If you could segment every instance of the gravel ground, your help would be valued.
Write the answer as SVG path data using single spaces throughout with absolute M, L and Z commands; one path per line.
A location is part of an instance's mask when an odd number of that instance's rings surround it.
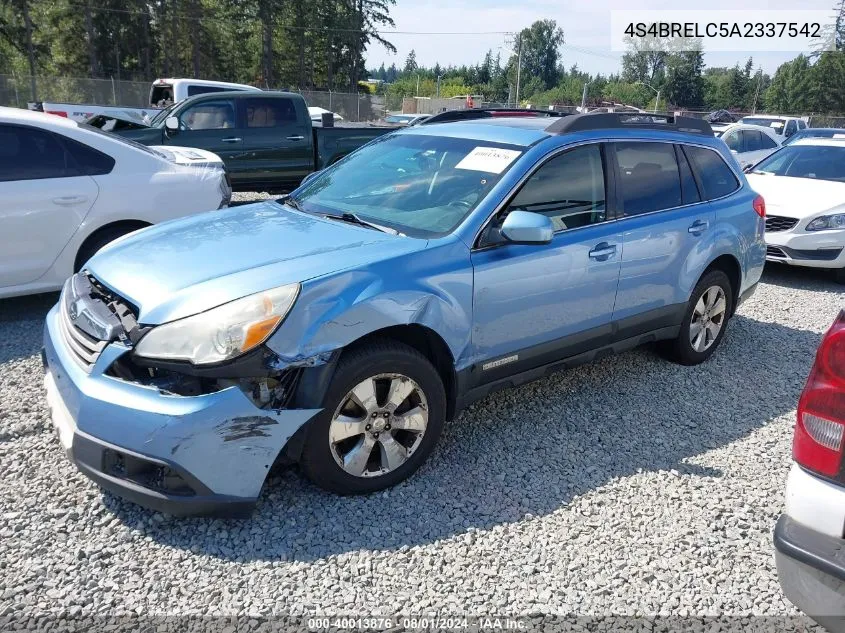
M 773 267 L 753 299 L 734 317 L 720 351 L 704 366 L 681 369 L 645 348 L 498 394 L 475 404 L 448 426 L 434 454 L 415 477 L 392 490 L 369 497 L 341 498 L 317 490 L 293 467 L 268 482 L 255 515 L 249 520 L 176 519 L 142 509 L 101 492 L 65 459 L 49 422 L 38 355 L 43 318 L 55 295 L 0 301 L 0 615 L 58 613 L 82 615 L 111 614 L 301 615 L 526 614 L 718 616 L 794 616 L 797 612 L 779 593 L 770 534 L 782 506 L 796 402 L 820 337 L 842 305 L 842 290 L 824 274 Z

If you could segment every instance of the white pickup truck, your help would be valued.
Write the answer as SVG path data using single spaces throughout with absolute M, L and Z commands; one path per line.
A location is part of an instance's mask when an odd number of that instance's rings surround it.
M 148 123 L 157 110 L 195 95 L 214 92 L 235 91 L 260 91 L 256 87 L 243 84 L 197 79 L 168 78 L 155 80 L 151 85 L 149 96 L 149 107 L 108 106 L 104 105 L 48 102 L 36 102 L 27 104 L 30 110 L 41 111 L 71 119 L 83 123 L 94 116 L 101 114 L 134 118 Z

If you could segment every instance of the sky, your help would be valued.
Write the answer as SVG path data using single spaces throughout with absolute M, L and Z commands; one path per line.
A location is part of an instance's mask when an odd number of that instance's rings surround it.
M 443 66 L 479 63 L 488 49 L 501 52 L 503 64 L 511 50 L 507 43 L 506 31 L 519 31 L 539 19 L 554 19 L 564 31 L 565 41 L 560 58 L 567 68 L 575 64 L 583 71 L 606 74 L 620 71 L 622 53 L 610 51 L 610 10 L 615 9 L 685 9 L 675 0 L 587 0 L 581 2 L 564 2 L 552 0 L 398 0 L 390 12 L 396 24 L 394 33 L 383 32 L 384 38 L 396 45 L 397 53 L 392 55 L 380 44 L 372 43 L 366 55 L 368 68 L 377 68 L 383 61 L 387 67 L 393 62 L 401 69 L 410 50 L 415 49 L 418 65 L 431 66 L 438 62 Z M 689 8 L 705 8 L 710 11 L 721 9 L 759 9 L 762 20 L 766 9 L 808 9 L 831 10 L 836 0 L 801 0 L 800 6 L 793 0 L 747 0 L 738 7 L 736 0 L 706 0 L 706 5 L 700 4 Z M 750 54 L 754 58 L 755 68 L 762 67 L 763 71 L 772 74 L 780 64 L 795 57 L 797 52 L 781 53 L 704 53 L 707 66 L 732 66 L 737 63 L 744 64 Z

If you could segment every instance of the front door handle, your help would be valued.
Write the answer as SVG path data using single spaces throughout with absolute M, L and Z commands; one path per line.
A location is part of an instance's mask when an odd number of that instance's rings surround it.
M 67 206 L 84 203 L 88 200 L 87 196 L 81 195 L 75 196 L 66 196 L 56 197 L 51 200 L 56 204 L 63 206 Z
M 610 244 L 606 242 L 601 243 L 596 245 L 588 254 L 591 259 L 598 261 L 605 261 L 616 254 L 616 245 Z
M 695 235 L 699 235 L 703 233 L 709 226 L 708 221 L 696 220 L 693 224 L 688 227 L 688 233 Z
M 294 141 L 300 141 L 304 140 L 305 137 L 302 135 L 293 135 L 286 137 L 287 140 Z
M 239 137 L 229 137 L 221 139 L 222 142 L 231 143 L 241 142 L 243 138 Z

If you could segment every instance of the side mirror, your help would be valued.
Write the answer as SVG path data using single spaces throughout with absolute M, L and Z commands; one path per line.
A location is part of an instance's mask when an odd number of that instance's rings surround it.
M 174 116 L 168 116 L 165 121 L 165 126 L 166 130 L 170 133 L 179 133 L 179 121 L 178 117 Z
M 508 214 L 499 233 L 509 242 L 516 244 L 546 244 L 551 242 L 554 232 L 552 221 L 547 216 L 531 212 L 515 210 Z

